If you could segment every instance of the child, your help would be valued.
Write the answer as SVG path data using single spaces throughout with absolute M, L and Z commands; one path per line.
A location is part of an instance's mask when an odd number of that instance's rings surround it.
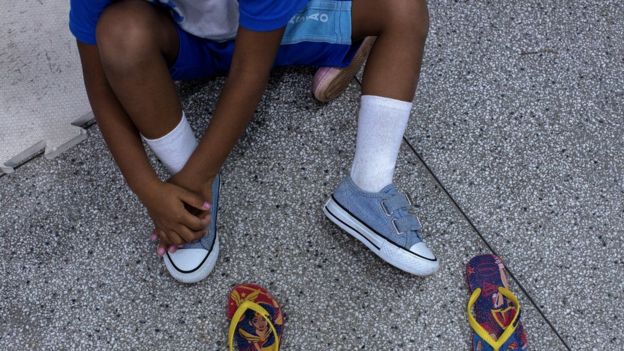
M 392 184 L 393 171 L 415 91 L 427 28 L 427 9 L 424 1 L 390 0 L 321 1 L 289 0 L 246 0 L 162 1 L 164 6 L 156 6 L 143 1 L 71 0 L 70 27 L 77 39 L 87 91 L 96 119 L 111 152 L 130 187 L 146 207 L 157 229 L 155 233 L 160 240 L 158 250 L 172 276 L 182 282 L 196 282 L 206 277 L 214 266 L 219 251 L 216 230 L 220 168 L 248 123 L 267 84 L 271 67 L 300 64 L 345 68 L 319 70 L 315 79 L 315 96 L 327 100 L 341 91 L 352 77 L 369 47 L 357 45 L 367 36 L 378 36 L 365 69 L 355 157 L 351 173 L 338 187 L 324 209 L 330 219 L 363 242 L 384 260 L 410 273 L 426 275 L 438 269 L 438 261 L 420 238 L 420 224 L 410 210 L 410 203 Z M 182 110 L 172 80 L 194 79 L 227 72 L 228 77 L 210 123 L 201 141 L 197 142 Z M 142 137 L 173 176 L 166 182 L 160 181 L 149 165 L 141 139 Z

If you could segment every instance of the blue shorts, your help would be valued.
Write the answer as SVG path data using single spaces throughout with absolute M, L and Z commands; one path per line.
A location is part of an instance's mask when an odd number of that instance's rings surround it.
M 310 0 L 304 9 L 291 18 L 286 28 L 274 65 L 279 66 L 307 65 L 314 66 L 345 67 L 350 63 L 360 43 L 352 43 L 351 34 L 351 1 L 335 0 Z M 190 80 L 210 77 L 228 72 L 231 63 L 234 46 L 234 41 L 218 42 L 197 37 L 184 31 L 176 25 L 179 41 L 179 51 L 175 62 L 170 68 L 170 74 L 174 80 Z

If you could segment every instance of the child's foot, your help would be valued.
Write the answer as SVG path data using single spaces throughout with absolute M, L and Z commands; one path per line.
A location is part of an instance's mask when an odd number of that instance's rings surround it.
M 435 256 L 422 240 L 421 235 L 421 225 L 418 219 L 411 211 L 412 204 L 406 195 L 397 191 L 396 187 L 392 184 L 387 186 L 378 193 L 363 192 L 350 178 L 346 176 L 324 207 L 324 212 L 330 220 L 363 243 L 371 250 L 385 261 L 400 269 L 413 274 L 423 276 L 432 274 L 438 270 L 439 262 Z
M 366 37 L 363 41 L 348 67 L 342 68 L 322 67 L 317 70 L 314 77 L 312 91 L 316 99 L 321 102 L 327 102 L 341 95 L 347 87 L 353 78 L 357 73 L 367 57 L 375 41 L 376 37 Z
M 216 176 L 212 187 L 211 216 L 211 221 L 209 225 L 208 232 L 202 239 L 186 244 L 178 249 L 173 253 L 167 252 L 163 257 L 167 269 L 173 278 L 184 283 L 194 283 L 204 279 L 211 273 L 216 263 L 219 252 L 219 244 L 217 234 L 217 221 L 218 205 L 220 185 L 220 176 Z

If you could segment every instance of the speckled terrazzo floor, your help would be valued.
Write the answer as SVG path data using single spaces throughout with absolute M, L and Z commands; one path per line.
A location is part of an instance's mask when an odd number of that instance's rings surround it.
M 53 161 L 35 159 L 4 179 L 0 197 L 4 208 L 1 222 L 3 259 L 1 348 L 137 349 L 204 348 L 219 350 L 225 349 L 225 300 L 228 289 L 235 283 L 253 281 L 268 287 L 285 305 L 288 326 L 284 349 L 349 350 L 354 348 L 436 350 L 442 345 L 467 344 L 469 333 L 463 313 L 466 295 L 463 279 L 464 265 L 473 255 L 489 251 L 407 145 L 403 145 L 396 181 L 417 200 L 418 211 L 426 229 L 426 238 L 444 263 L 440 272 L 428 279 L 414 278 L 384 264 L 360 244 L 341 232 L 322 216 L 321 205 L 347 170 L 354 146 L 355 124 L 353 110 L 358 98 L 358 85 L 354 83 L 342 98 L 326 106 L 317 105 L 307 94 L 311 71 L 278 72 L 261 105 L 261 110 L 224 170 L 219 226 L 222 246 L 218 266 L 207 281 L 190 287 L 173 282 L 153 252 L 153 245 L 146 240 L 150 224 L 137 200 L 125 187 L 96 127 L 90 128 L 90 139 Z M 187 114 L 197 131 L 203 128 L 222 81 L 183 87 Z M 564 347 L 525 295 L 520 295 L 526 310 L 524 318 L 532 336 L 554 351 Z
M 597 4 L 581 1 L 515 4 L 442 1 L 430 4 L 432 23 L 421 83 L 399 161 L 397 183 L 415 198 L 428 243 L 442 260 L 441 272 L 427 279 L 415 278 L 389 267 L 322 217 L 321 205 L 347 170 L 353 149 L 358 88 L 356 81 L 339 100 L 324 106 L 314 102 L 308 92 L 312 70 L 277 71 L 248 131 L 224 168 L 220 223 L 222 250 L 217 267 L 206 281 L 193 286 L 183 286 L 170 279 L 147 239 L 150 226 L 138 201 L 126 188 L 95 125 L 89 129 L 89 139 L 54 160 L 34 159 L 0 181 L 0 349 L 225 349 L 225 305 L 227 290 L 235 283 L 253 281 L 268 287 L 283 304 L 288 317 L 284 350 L 469 350 L 469 331 L 463 312 L 467 297 L 463 281 L 463 266 L 473 255 L 493 250 L 504 258 L 516 279 L 513 283 L 525 309 L 523 318 L 532 350 L 617 350 L 624 338 L 620 300 L 623 294 L 624 160 L 622 156 L 624 77 L 623 4 L 608 1 Z M 187 114 L 197 132 L 205 127 L 222 80 L 182 85 L 181 93 Z

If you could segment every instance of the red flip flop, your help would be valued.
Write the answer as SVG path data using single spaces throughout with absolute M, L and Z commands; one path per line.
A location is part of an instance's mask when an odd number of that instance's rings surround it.
M 471 259 L 466 267 L 466 279 L 470 293 L 467 309 L 467 315 L 470 326 L 473 330 L 472 351 L 527 351 L 527 336 L 521 321 L 521 312 L 519 300 L 510 290 L 509 281 L 505 267 L 502 261 L 499 257 L 489 254 L 476 256 Z
M 227 317 L 230 322 L 228 337 L 229 350 L 233 351 L 235 344 L 239 351 L 279 351 L 284 325 L 284 318 L 281 307 L 265 288 L 255 284 L 240 284 L 233 287 L 228 296 Z

